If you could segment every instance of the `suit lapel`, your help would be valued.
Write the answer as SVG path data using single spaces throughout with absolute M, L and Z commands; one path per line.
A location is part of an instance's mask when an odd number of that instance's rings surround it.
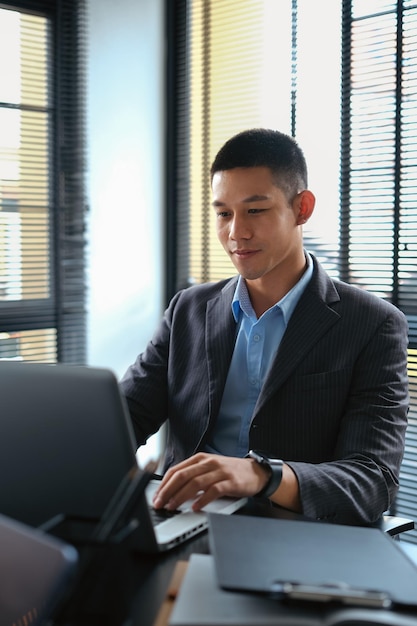
M 305 356 L 333 324 L 337 323 L 340 317 L 338 313 L 328 305 L 339 300 L 339 296 L 333 283 L 315 260 L 315 271 L 311 280 L 296 307 L 292 315 L 276 356 L 261 392 L 255 410 L 256 414 L 291 374 Z
M 211 419 L 213 415 L 217 415 L 220 405 L 234 347 L 236 335 L 236 323 L 232 314 L 231 305 L 237 282 L 237 277 L 226 284 L 218 296 L 207 302 L 206 313 L 206 334 L 205 339 L 209 381 L 209 414 Z
M 332 303 L 338 302 L 339 296 L 333 282 L 313 257 L 314 267 L 313 276 L 294 311 L 264 385 L 255 408 L 255 415 L 284 382 L 318 340 L 339 320 L 339 314 L 331 307 Z M 205 338 L 209 381 L 209 411 L 210 419 L 218 413 L 236 338 L 236 324 L 231 311 L 231 305 L 237 282 L 237 277 L 227 283 L 220 293 L 206 304 L 206 334 Z

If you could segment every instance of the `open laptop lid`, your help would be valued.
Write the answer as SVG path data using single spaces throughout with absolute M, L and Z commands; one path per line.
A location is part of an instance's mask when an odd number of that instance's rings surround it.
M 290 600 L 306 600 L 320 602 L 333 601 L 344 605 L 379 608 L 386 608 L 393 604 L 417 606 L 417 568 L 389 536 L 378 529 L 313 522 L 284 520 L 246 516 L 235 516 L 231 518 L 209 513 L 209 541 L 214 558 L 218 583 L 224 589 L 256 592 Z
M 0 626 L 10 626 L 24 624 L 34 626 L 42 624 L 56 610 L 70 588 L 77 569 L 78 554 L 75 548 L 24 524 L 0 515 Z
M 100 517 L 124 476 L 136 464 L 134 437 L 126 408 L 114 374 L 109 370 L 82 366 L 38 364 L 0 361 L 0 387 L 1 409 L 0 432 L 0 460 L 2 477 L 8 477 L 0 482 L 0 513 L 37 527 L 58 515 L 96 519 Z

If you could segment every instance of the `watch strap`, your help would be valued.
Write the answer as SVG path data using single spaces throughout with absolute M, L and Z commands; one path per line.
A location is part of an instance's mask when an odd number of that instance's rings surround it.
M 254 495 L 257 497 L 269 497 L 274 494 L 281 482 L 282 478 L 282 473 L 283 461 L 279 459 L 271 459 L 263 453 L 255 450 L 250 450 L 246 457 L 247 458 L 252 458 L 262 466 L 268 468 L 270 475 L 266 484 L 259 492 Z

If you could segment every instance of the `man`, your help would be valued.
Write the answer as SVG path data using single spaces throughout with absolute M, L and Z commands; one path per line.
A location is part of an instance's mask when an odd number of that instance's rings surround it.
M 232 137 L 218 152 L 211 169 L 213 201 L 219 239 L 240 275 L 217 283 L 197 285 L 181 291 L 173 298 L 152 340 L 123 377 L 120 385 L 127 400 L 139 446 L 168 420 L 168 439 L 164 462 L 164 477 L 153 505 L 173 509 L 192 497 L 195 511 L 221 495 L 269 497 L 273 503 L 316 519 L 352 524 L 372 523 L 390 507 L 398 487 L 399 470 L 403 455 L 408 401 L 407 364 L 407 323 L 402 313 L 389 303 L 361 289 L 331 280 L 317 260 L 303 248 L 302 228 L 314 211 L 315 199 L 307 184 L 307 169 L 303 153 L 293 138 L 273 130 L 253 129 Z

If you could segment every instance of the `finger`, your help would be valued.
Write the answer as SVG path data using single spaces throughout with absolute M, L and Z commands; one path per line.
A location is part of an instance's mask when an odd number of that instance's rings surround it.
M 206 486 L 211 484 L 211 480 L 207 478 L 207 474 L 211 471 L 207 464 L 201 463 L 195 463 L 181 469 L 176 466 L 175 470 L 169 475 L 167 474 L 164 478 L 155 495 L 153 505 L 157 508 L 165 507 L 172 510 L 178 507 L 188 500 L 194 499 L 200 491 L 204 489 Z
M 205 490 L 200 492 L 194 500 L 192 506 L 192 511 L 198 512 L 206 506 L 217 499 L 228 494 L 229 494 L 229 482 L 226 480 L 222 481 L 217 481 L 213 483 Z
M 196 511 L 201 509 L 209 503 L 225 495 L 239 495 L 236 490 L 233 479 L 224 469 L 222 466 L 211 467 L 207 466 L 207 472 L 200 473 L 186 483 L 183 488 L 176 493 L 167 504 L 167 508 L 172 509 L 177 508 L 186 501 L 192 500 L 192 509 Z
M 206 453 L 197 453 L 172 467 L 167 470 L 162 479 L 161 484 L 159 489 L 163 488 L 168 483 L 170 479 L 180 471 L 187 468 L 198 464 L 212 461 L 213 455 Z

